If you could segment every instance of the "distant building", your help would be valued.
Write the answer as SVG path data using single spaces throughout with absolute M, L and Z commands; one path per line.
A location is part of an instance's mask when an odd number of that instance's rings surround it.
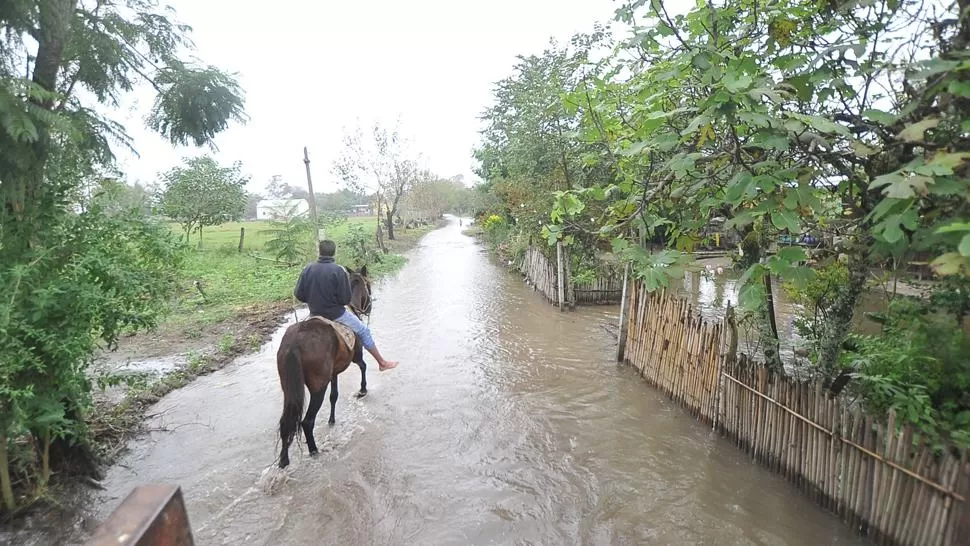
M 349 215 L 356 216 L 374 216 L 374 206 L 367 204 L 360 205 L 355 205 L 348 211 Z
M 309 212 L 309 202 L 305 199 L 265 199 L 258 202 L 257 206 L 256 217 L 259 220 L 269 220 L 286 217 L 290 215 L 301 216 L 306 216 Z

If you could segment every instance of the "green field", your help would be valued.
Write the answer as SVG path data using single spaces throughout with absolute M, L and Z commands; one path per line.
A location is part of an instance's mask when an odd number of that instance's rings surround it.
M 272 261 L 273 255 L 265 250 L 265 244 L 272 237 L 264 231 L 270 228 L 269 222 L 261 221 L 235 222 L 207 228 L 203 231 L 201 247 L 198 247 L 198 235 L 194 235 L 181 277 L 179 293 L 173 304 L 173 312 L 166 320 L 166 326 L 184 328 L 188 334 L 196 327 L 221 322 L 241 313 L 257 311 L 277 306 L 282 302 L 292 302 L 292 292 L 302 267 L 316 257 L 312 242 L 308 239 L 306 261 L 289 267 Z M 367 264 L 371 275 L 376 278 L 399 269 L 406 262 L 401 253 L 414 245 L 419 238 L 431 230 L 433 226 L 396 232 L 397 241 L 387 241 L 391 253 L 383 256 L 380 263 Z M 328 228 L 324 235 L 338 242 L 337 262 L 349 265 L 340 244 L 351 224 L 363 224 L 368 233 L 373 233 L 377 220 L 373 217 L 357 217 Z M 238 252 L 240 228 L 245 228 L 243 253 Z M 196 288 L 195 281 L 200 281 L 206 298 Z M 180 226 L 172 224 L 173 230 L 178 232 Z
M 202 236 L 202 249 L 225 248 L 230 247 L 234 250 L 238 248 L 240 228 L 245 228 L 244 251 L 263 251 L 265 243 L 272 236 L 264 231 L 271 229 L 270 221 L 258 221 L 231 222 L 217 226 L 204 228 Z M 370 231 L 374 231 L 377 221 L 376 217 L 352 217 L 326 231 L 325 236 L 338 241 L 345 234 L 350 224 L 360 224 Z M 181 233 L 181 227 L 173 222 L 170 227 L 177 233 Z M 197 233 L 192 235 L 192 244 L 197 246 L 199 238 Z

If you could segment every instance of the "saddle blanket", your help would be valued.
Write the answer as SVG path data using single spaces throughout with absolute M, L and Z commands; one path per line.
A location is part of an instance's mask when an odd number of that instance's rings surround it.
M 326 324 L 331 325 L 338 335 L 338 337 L 351 352 L 353 351 L 356 340 L 356 334 L 346 325 L 333 321 L 321 316 L 312 316 L 308 319 L 314 319 L 322 321 Z

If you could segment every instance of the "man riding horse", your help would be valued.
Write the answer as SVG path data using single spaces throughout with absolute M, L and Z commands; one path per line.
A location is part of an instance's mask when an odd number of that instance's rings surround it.
M 351 287 L 347 271 L 335 263 L 336 243 L 330 239 L 319 242 L 319 257 L 317 261 L 306 266 L 300 276 L 294 294 L 298 300 L 308 305 L 311 316 L 320 316 L 348 327 L 358 336 L 363 346 L 378 362 L 380 371 L 392 370 L 399 364 L 395 361 L 388 361 L 379 352 L 369 329 L 357 316 L 347 308 L 351 301 Z

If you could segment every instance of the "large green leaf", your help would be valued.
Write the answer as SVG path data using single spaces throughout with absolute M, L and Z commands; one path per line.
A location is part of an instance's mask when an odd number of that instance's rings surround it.
M 885 228 L 882 233 L 884 240 L 889 243 L 893 244 L 902 240 L 905 234 L 900 227 L 899 222 L 887 222 Z
M 790 262 L 806 261 L 808 257 L 804 248 L 797 246 L 781 247 L 776 254 L 778 258 Z
M 733 93 L 738 93 L 746 90 L 752 85 L 753 79 L 748 74 L 737 74 L 729 72 L 724 75 L 722 82 L 726 88 Z
M 970 232 L 970 223 L 966 222 L 955 222 L 941 227 L 936 230 L 936 233 L 943 234 L 943 233 L 966 232 Z
M 931 265 L 938 274 L 942 276 L 955 275 L 959 273 L 963 270 L 970 268 L 970 260 L 964 256 L 957 252 L 949 252 L 938 257 L 931 262 Z
M 779 230 L 788 230 L 790 233 L 795 234 L 800 232 L 800 218 L 796 212 L 782 209 L 783 210 L 777 210 L 771 213 L 770 216 L 772 224 Z
M 928 176 L 912 173 L 909 174 L 899 171 L 876 177 L 871 184 L 871 187 L 876 188 L 886 186 L 883 192 L 887 197 L 895 199 L 907 199 L 912 198 L 918 195 L 925 195 L 928 191 L 927 184 L 932 184 L 934 180 Z
M 890 113 L 881 110 L 873 109 L 862 111 L 862 115 L 867 118 L 883 125 L 893 125 L 896 121 L 896 116 Z
M 862 158 L 866 158 L 871 156 L 879 152 L 879 150 L 875 148 L 869 146 L 857 140 L 853 140 L 851 143 L 851 147 L 856 156 Z
M 924 140 L 926 131 L 937 127 L 941 120 L 936 117 L 930 117 L 906 126 L 896 137 L 906 142 L 921 142 Z
M 825 134 L 838 134 L 846 136 L 850 136 L 850 133 L 846 127 L 835 122 L 825 117 L 817 115 L 798 115 L 797 118 L 816 130 Z
M 955 80 L 949 83 L 948 91 L 953 94 L 964 97 L 970 98 L 970 82 L 966 81 Z
M 958 250 L 961 255 L 965 257 L 970 257 L 970 234 L 966 234 L 961 240 L 958 246 Z
M 651 140 L 644 140 L 642 141 L 636 142 L 626 147 L 619 150 L 618 155 L 629 157 L 641 154 L 645 150 L 649 148 L 651 144 Z
M 952 174 L 954 169 L 970 159 L 970 152 L 949 152 L 941 151 L 936 153 L 930 161 L 929 165 L 940 167 L 945 171 L 936 173 L 940 175 Z

